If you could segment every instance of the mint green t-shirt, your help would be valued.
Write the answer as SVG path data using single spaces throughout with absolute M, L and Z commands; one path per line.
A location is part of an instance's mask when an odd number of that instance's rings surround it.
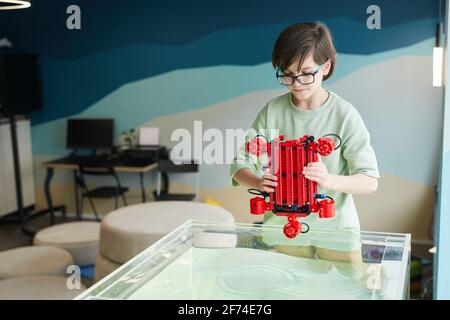
M 321 157 L 330 174 L 347 176 L 362 173 L 372 177 L 379 178 L 378 166 L 375 153 L 370 143 L 370 136 L 362 118 L 354 106 L 330 90 L 330 94 L 324 105 L 312 110 L 301 110 L 293 104 L 291 92 L 284 94 L 269 101 L 259 113 L 251 126 L 257 132 L 263 132 L 269 141 L 276 138 L 270 129 L 279 129 L 278 135 L 285 135 L 285 140 L 297 139 L 305 135 L 313 135 L 316 139 L 327 134 L 336 134 L 342 138 L 342 145 L 330 155 Z M 336 192 L 319 187 L 317 192 L 327 194 L 335 200 L 336 214 L 335 218 L 320 219 L 315 212 L 300 221 L 307 223 L 311 229 L 320 230 L 337 230 L 354 232 L 358 233 L 360 228 L 358 216 L 355 204 L 351 194 Z M 256 174 L 262 175 L 264 159 L 258 164 L 253 156 L 246 153 L 243 146 L 235 158 L 230 169 L 231 184 L 236 187 L 238 183 L 233 179 L 235 173 L 242 168 L 250 168 Z M 269 225 L 284 226 L 287 221 L 286 217 L 279 217 L 271 212 L 266 212 L 264 216 L 264 224 Z

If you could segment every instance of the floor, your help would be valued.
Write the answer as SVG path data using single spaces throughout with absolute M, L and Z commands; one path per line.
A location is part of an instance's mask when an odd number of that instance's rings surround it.
M 24 234 L 21 227 L 20 223 L 18 223 L 14 217 L 10 216 L 11 217 L 3 217 L 0 221 L 0 251 L 6 250 L 22 246 L 32 245 L 32 237 Z M 27 228 L 37 231 L 50 225 L 50 221 L 49 216 L 43 216 L 35 219 L 31 221 L 27 224 Z M 64 220 L 57 216 L 56 218 L 56 222 L 65 222 L 74 221 L 74 218 L 68 218 Z
M 18 223 L 14 217 L 6 217 L 6 219 L 2 218 L 0 221 L 0 251 L 12 249 L 17 247 L 33 245 L 32 240 L 33 240 L 32 236 L 26 235 L 22 230 L 20 223 Z M 50 220 L 48 216 L 42 216 L 44 217 L 39 217 L 31 221 L 27 224 L 27 228 L 34 231 L 37 231 L 46 227 L 50 225 Z M 82 272 L 81 282 L 87 287 L 89 287 L 94 283 L 93 279 L 88 278 L 84 277 Z M 67 218 L 64 220 L 57 216 L 55 221 L 58 223 L 66 222 L 75 221 L 75 218 Z
M 2 251 L 22 246 L 32 245 L 32 238 L 24 234 L 21 229 L 19 224 L 16 222 L 11 222 L 7 221 L 9 222 L 4 222 L 0 223 L 0 251 Z M 42 223 L 45 221 L 42 219 L 38 219 L 42 221 L 35 221 Z

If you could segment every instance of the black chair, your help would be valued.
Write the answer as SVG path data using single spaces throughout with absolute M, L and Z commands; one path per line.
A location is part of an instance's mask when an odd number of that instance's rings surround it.
M 78 185 L 83 191 L 81 199 L 81 211 L 83 211 L 84 206 L 84 198 L 88 198 L 95 215 L 97 221 L 101 221 L 100 220 L 92 198 L 115 198 L 115 209 L 119 208 L 118 207 L 118 198 L 121 197 L 124 205 L 127 206 L 127 202 L 125 197 L 125 193 L 129 190 L 129 188 L 121 186 L 119 178 L 115 170 L 112 166 L 91 166 L 79 165 L 79 170 L 76 179 Z M 90 190 L 87 186 L 85 178 L 86 175 L 99 176 L 110 176 L 114 178 L 116 185 L 114 186 L 103 186 Z

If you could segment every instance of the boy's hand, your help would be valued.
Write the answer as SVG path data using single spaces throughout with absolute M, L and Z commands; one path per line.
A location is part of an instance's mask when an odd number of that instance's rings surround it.
M 317 182 L 319 186 L 325 189 L 333 190 L 333 175 L 329 173 L 326 166 L 322 161 L 319 154 L 319 162 L 312 162 L 308 163 L 308 165 L 304 167 L 303 172 L 305 178 L 312 181 Z
M 258 189 L 265 192 L 273 192 L 276 190 L 274 189 L 277 185 L 277 181 L 276 183 L 277 177 L 274 175 L 270 174 L 270 170 L 266 170 L 264 175 L 260 178 L 258 185 L 255 187 Z

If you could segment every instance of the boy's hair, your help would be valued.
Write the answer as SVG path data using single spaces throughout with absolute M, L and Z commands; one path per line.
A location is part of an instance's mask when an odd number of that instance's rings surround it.
M 312 53 L 314 61 L 318 64 L 325 63 L 329 58 L 331 61 L 331 67 L 328 74 L 323 76 L 323 80 L 328 79 L 333 73 L 336 62 L 336 51 L 333 44 L 331 33 L 325 24 L 318 22 L 311 23 L 299 23 L 289 26 L 281 32 L 276 41 L 273 49 L 272 58 L 272 63 L 274 68 L 278 68 L 282 71 L 286 70 L 295 60 L 299 59 L 298 72 L 309 53 Z

